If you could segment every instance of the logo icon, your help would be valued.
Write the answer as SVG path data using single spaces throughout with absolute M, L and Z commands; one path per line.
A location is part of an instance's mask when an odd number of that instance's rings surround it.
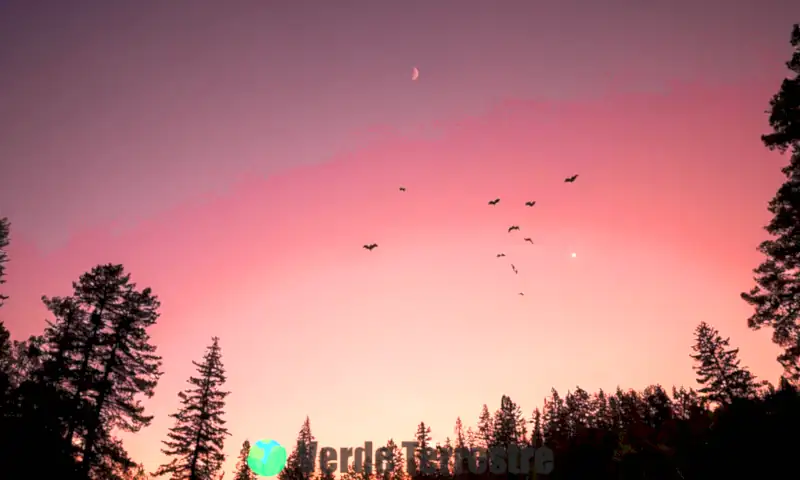
M 276 475 L 282 471 L 286 464 L 287 458 L 286 450 L 274 440 L 264 439 L 256 442 L 250 449 L 247 459 L 247 463 L 249 467 L 255 474 L 265 477 L 271 477 Z

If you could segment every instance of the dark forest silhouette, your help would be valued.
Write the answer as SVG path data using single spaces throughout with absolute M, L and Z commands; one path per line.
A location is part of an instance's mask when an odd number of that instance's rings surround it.
M 758 246 L 766 260 L 754 270 L 756 286 L 741 297 L 755 309 L 747 324 L 753 329 L 772 327 L 774 343 L 783 349 L 778 359 L 785 372 L 776 386 L 754 377 L 738 360 L 738 350 L 712 326 L 704 321 L 695 330 L 692 351 L 699 388 L 649 386 L 642 391 L 626 390 L 588 392 L 579 387 L 567 392 L 553 392 L 527 419 L 518 405 L 503 395 L 496 413 L 483 404 L 475 429 L 464 427 L 459 417 L 444 443 L 431 446 L 431 428 L 421 421 L 415 432 L 420 446 L 414 456 L 414 478 L 452 477 L 457 469 L 454 461 L 433 473 L 424 467 L 434 453 L 512 445 L 548 446 L 554 453 L 554 470 L 549 474 L 501 474 L 503 478 L 602 479 L 649 479 L 772 478 L 797 477 L 794 455 L 800 448 L 800 323 L 797 318 L 800 310 L 800 26 L 794 25 L 790 41 L 795 50 L 787 65 L 794 77 L 785 79 L 770 103 L 771 133 L 761 137 L 767 148 L 791 152 L 790 164 L 782 170 L 786 178 L 768 207 L 774 218 L 765 228 L 771 238 Z M 74 282 L 71 296 L 41 298 L 52 316 L 41 335 L 15 341 L 0 321 L 0 479 L 57 478 L 61 480 L 88 480 L 145 479 L 150 475 L 127 454 L 115 431 L 138 432 L 152 420 L 139 402 L 142 397 L 152 396 L 161 374 L 161 360 L 147 333 L 158 319 L 159 299 L 149 288 L 138 288 L 122 265 L 106 264 L 94 267 Z M 223 445 L 229 435 L 224 423 L 225 377 L 219 339 L 214 337 L 197 366 L 197 376 L 189 378 L 189 389 L 179 393 L 181 405 L 162 448 L 170 460 L 155 473 L 188 480 L 222 479 Z M 312 474 L 302 467 L 314 440 L 307 418 L 279 480 L 333 479 L 332 473 L 318 469 Z M 345 480 L 402 480 L 409 475 L 402 447 L 389 440 L 386 446 L 393 460 L 385 471 L 350 469 Z M 6 250 L 11 237 L 9 220 L 0 220 L 0 289 L 5 282 Z M 250 443 L 244 439 L 233 480 L 255 479 L 245 461 Z M 0 290 L 0 307 L 6 298 Z M 475 479 L 473 473 L 458 474 Z

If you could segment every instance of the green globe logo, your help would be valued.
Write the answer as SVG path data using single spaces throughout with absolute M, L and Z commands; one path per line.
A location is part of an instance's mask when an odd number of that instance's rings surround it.
M 260 440 L 251 446 L 247 459 L 247 463 L 250 469 L 256 474 L 260 476 L 269 477 L 275 476 L 282 471 L 286 464 L 287 457 L 286 450 L 279 444 L 275 440 Z

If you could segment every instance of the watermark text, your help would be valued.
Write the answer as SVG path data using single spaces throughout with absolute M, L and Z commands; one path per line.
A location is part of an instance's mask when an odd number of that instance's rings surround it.
M 539 474 L 549 474 L 554 467 L 552 450 L 544 446 L 538 448 L 528 445 L 518 445 L 514 444 L 486 449 L 482 447 L 447 449 L 428 447 L 421 449 L 417 441 L 404 442 L 400 445 L 404 451 L 405 471 L 412 475 L 420 473 L 424 475 L 445 475 L 467 473 L 479 474 L 527 474 L 533 471 Z M 318 442 L 312 442 L 311 451 L 301 457 L 301 467 L 304 472 L 311 473 L 318 464 L 320 471 L 346 473 L 350 468 L 352 458 L 352 468 L 357 474 L 366 471 L 382 474 L 396 469 L 396 452 L 386 447 L 373 448 L 373 442 L 367 440 L 362 447 L 343 447 L 338 449 L 331 447 L 324 447 L 318 450 Z

